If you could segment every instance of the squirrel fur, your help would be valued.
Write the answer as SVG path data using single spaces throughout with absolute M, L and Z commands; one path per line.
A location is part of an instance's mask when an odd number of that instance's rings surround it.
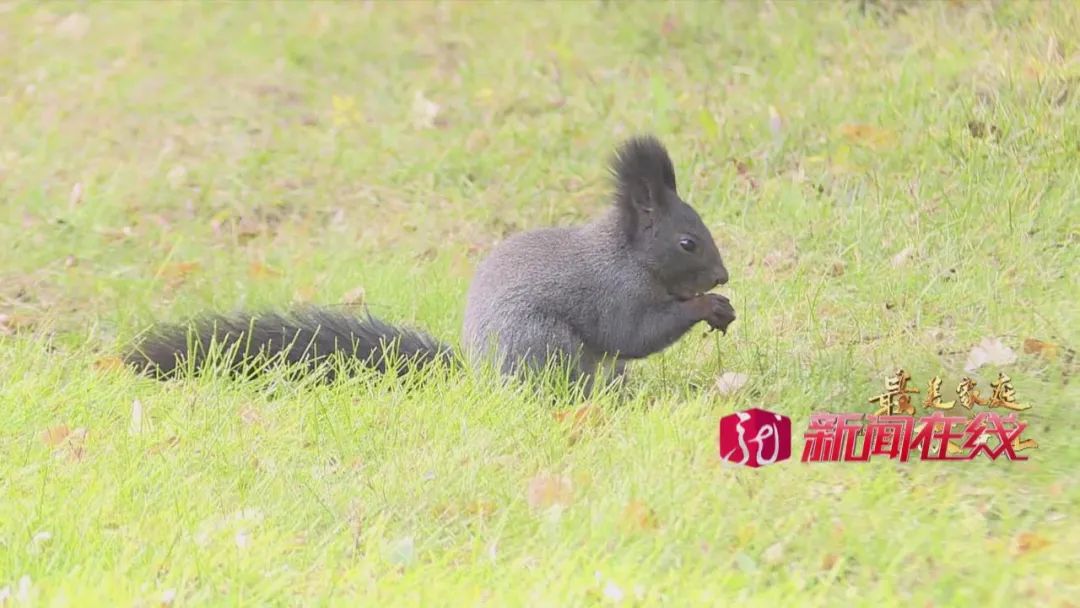
M 610 162 L 615 191 L 610 209 L 590 223 L 575 227 L 547 228 L 518 233 L 497 246 L 478 267 L 468 291 L 462 335 L 463 352 L 469 360 L 492 360 L 505 375 L 539 370 L 556 363 L 568 371 L 573 381 L 584 381 L 587 391 L 607 364 L 620 376 L 627 361 L 646 357 L 667 348 L 700 321 L 724 332 L 736 316 L 726 297 L 706 292 L 729 279 L 715 241 L 697 213 L 678 196 L 673 165 L 664 146 L 653 136 L 637 136 L 621 144 Z M 230 369 L 239 370 L 262 358 L 314 369 L 336 354 L 357 360 L 380 371 L 400 373 L 410 365 L 457 360 L 452 348 L 417 330 L 393 326 L 368 315 L 360 317 L 342 311 L 314 308 L 285 313 L 208 315 L 187 323 L 157 326 L 125 356 L 128 364 L 156 377 L 170 377 L 188 368 L 199 370 L 215 344 L 222 349 Z

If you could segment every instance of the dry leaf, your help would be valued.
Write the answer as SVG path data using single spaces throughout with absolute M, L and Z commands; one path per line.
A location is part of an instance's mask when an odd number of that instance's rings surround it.
M 770 105 L 768 109 L 769 115 L 769 120 L 768 122 L 770 130 L 774 138 L 780 138 L 783 130 L 783 119 L 775 106 Z
M 998 338 L 991 338 L 987 337 L 971 349 L 963 370 L 970 373 L 987 364 L 998 366 L 1010 365 L 1016 361 L 1017 355 L 1012 349 L 1008 347 Z
M 980 121 L 973 120 L 968 122 L 968 130 L 973 137 L 980 139 L 985 138 L 988 134 L 992 137 L 999 137 L 1000 131 L 998 127 L 994 125 L 988 125 Z
M 342 304 L 350 306 L 362 306 L 366 300 L 366 292 L 363 286 L 358 286 L 346 293 L 341 299 Z
M 774 250 L 766 254 L 761 263 L 766 267 L 776 271 L 787 270 L 795 265 L 797 259 L 797 255 L 794 251 L 788 250 Z
M 259 262 L 252 262 L 249 266 L 248 273 L 252 278 L 261 279 L 280 276 L 283 275 L 281 271 Z
M 131 419 L 129 425 L 129 435 L 135 436 L 141 434 L 145 431 L 149 430 L 150 422 L 144 418 L 144 414 L 143 407 L 140 400 L 136 398 L 132 402 Z
M 67 433 L 57 446 L 53 453 L 54 457 L 66 459 L 71 462 L 80 462 L 85 459 L 86 453 L 85 444 L 88 433 L 85 428 L 77 428 Z
M 93 368 L 101 372 L 108 372 L 120 370 L 124 368 L 124 362 L 120 357 L 114 356 L 106 356 L 94 361 Z
M 166 175 L 166 179 L 172 189 L 179 189 L 184 183 L 187 177 L 187 169 L 181 165 L 176 165 Z
M 78 206 L 81 203 L 83 195 L 83 186 L 81 182 L 76 182 L 73 186 L 69 198 L 69 206 L 74 207 Z
M 766 563 L 774 565 L 782 562 L 784 555 L 784 548 L 783 543 L 777 542 L 767 548 L 762 555 L 762 560 Z
M 179 262 L 164 266 L 161 271 L 161 276 L 167 279 L 171 284 L 175 285 L 181 283 L 190 275 L 200 269 L 201 265 L 199 262 Z
M 90 18 L 83 14 L 79 13 L 71 13 L 57 23 L 55 27 L 55 32 L 59 37 L 75 40 L 82 39 L 87 33 L 90 27 L 91 22 Z
M 178 445 L 180 441 L 179 437 L 173 435 L 164 440 L 153 445 L 148 448 L 147 452 L 152 455 L 159 454 Z
M 867 147 L 878 149 L 883 148 L 891 144 L 894 138 L 894 134 L 889 130 L 870 125 L 862 124 L 849 124 L 841 126 L 841 133 L 845 138 L 854 143 Z
M 425 97 L 422 91 L 416 91 L 412 108 L 414 125 L 418 128 L 425 129 L 429 129 L 435 127 L 438 123 L 438 118 L 441 111 L 441 106 Z
M 572 500 L 573 487 L 570 477 L 564 474 L 560 475 L 541 473 L 529 481 L 527 491 L 527 502 L 532 509 L 545 509 L 554 507 L 561 508 L 568 507 Z
M 263 422 L 262 416 L 258 410 L 250 405 L 241 409 L 239 414 L 242 422 L 250 426 L 260 425 L 261 426 Z
M 1030 532 L 1023 532 L 1018 535 L 1015 540 L 1013 546 L 1013 553 L 1018 555 L 1040 550 L 1047 547 L 1051 544 L 1050 540 L 1040 535 Z
M 893 256 L 891 260 L 891 264 L 893 268 L 899 268 L 908 262 L 914 250 L 914 246 L 908 246 Z
M 55 447 L 61 444 L 69 435 L 71 431 L 66 424 L 61 424 L 47 429 L 41 433 L 41 438 L 47 447 Z
M 734 393 L 741 389 L 749 380 L 749 375 L 736 372 L 724 372 L 716 381 L 714 385 L 715 391 L 721 395 L 729 395 Z
M 1029 438 L 1030 439 L 1018 440 L 1014 440 L 1012 444 L 1013 449 L 1017 452 L 1022 451 L 1028 449 L 1038 449 L 1038 444 L 1036 440 Z
M 0 335 L 7 336 L 15 335 L 17 332 L 27 330 L 33 326 L 33 322 L 29 317 L 17 315 L 0 314 Z
M 553 416 L 558 423 L 565 426 L 569 431 L 571 443 L 573 443 L 579 440 L 586 429 L 590 427 L 595 427 L 602 423 L 603 418 L 602 412 L 592 405 L 585 405 L 576 409 L 563 411 L 554 413 Z
M 623 511 L 622 519 L 625 526 L 632 530 L 656 530 L 659 526 L 659 521 L 655 511 L 643 502 L 637 500 L 633 500 L 628 503 Z
M 315 286 L 310 284 L 302 285 L 295 290 L 293 296 L 294 301 L 298 303 L 305 303 L 313 301 L 317 294 L 317 290 Z
M 1048 360 L 1055 360 L 1060 351 L 1059 345 L 1032 338 L 1028 338 L 1024 340 L 1022 348 L 1024 353 L 1040 356 Z
M 833 569 L 839 561 L 839 555 L 829 553 L 822 556 L 821 567 L 822 570 L 829 571 Z

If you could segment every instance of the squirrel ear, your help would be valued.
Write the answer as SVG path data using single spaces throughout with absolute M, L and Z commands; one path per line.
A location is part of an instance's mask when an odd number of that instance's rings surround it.
M 615 180 L 617 205 L 647 214 L 666 205 L 665 190 L 676 191 L 675 177 L 672 163 L 666 150 L 659 140 L 652 136 L 646 135 L 631 138 L 619 146 L 610 164 L 611 171 Z

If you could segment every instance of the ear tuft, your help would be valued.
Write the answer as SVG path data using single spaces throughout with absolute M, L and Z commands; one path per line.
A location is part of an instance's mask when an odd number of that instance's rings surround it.
M 631 138 L 618 147 L 610 165 L 616 184 L 617 202 L 622 205 L 628 204 L 641 208 L 651 208 L 664 203 L 661 195 L 664 189 L 677 190 L 673 165 L 666 149 L 656 137 L 649 135 L 643 135 Z

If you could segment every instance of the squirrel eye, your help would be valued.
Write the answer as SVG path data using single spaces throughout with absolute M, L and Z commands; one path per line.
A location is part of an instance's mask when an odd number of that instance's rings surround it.
M 697 245 L 695 241 L 689 238 L 684 238 L 679 241 L 680 247 L 687 252 L 691 252 L 695 251 Z

